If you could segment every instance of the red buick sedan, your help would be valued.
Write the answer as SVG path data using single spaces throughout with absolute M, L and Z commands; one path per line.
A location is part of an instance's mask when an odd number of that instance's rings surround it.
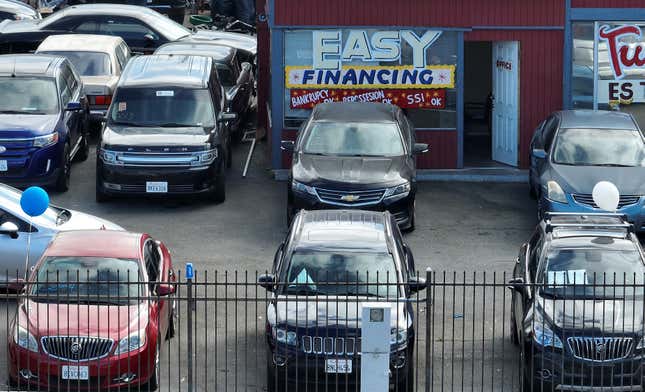
M 174 335 L 174 306 L 175 279 L 170 255 L 166 247 L 146 234 L 111 231 L 76 231 L 59 233 L 46 250 L 24 287 L 25 296 L 18 303 L 17 315 L 10 325 L 8 340 L 10 371 L 10 381 L 20 387 L 86 390 L 118 389 L 129 386 L 155 390 L 159 383 L 159 354 L 163 339 Z

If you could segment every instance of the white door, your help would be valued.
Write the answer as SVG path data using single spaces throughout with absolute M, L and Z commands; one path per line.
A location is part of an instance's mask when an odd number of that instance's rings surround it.
M 518 127 L 519 111 L 519 44 L 516 40 L 506 42 L 494 42 L 493 47 L 493 92 L 492 135 L 492 158 L 496 161 L 513 166 L 518 166 L 518 149 L 519 131 Z

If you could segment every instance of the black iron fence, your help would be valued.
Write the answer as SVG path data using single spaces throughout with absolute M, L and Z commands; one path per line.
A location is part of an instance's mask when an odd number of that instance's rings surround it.
M 396 391 L 490 391 L 595 390 L 640 391 L 645 380 L 641 365 L 645 354 L 643 315 L 645 310 L 642 277 L 613 274 L 587 276 L 579 271 L 565 271 L 548 277 L 544 283 L 534 284 L 501 273 L 425 273 L 419 278 L 346 275 L 344 279 L 323 280 L 306 278 L 281 283 L 257 272 L 200 272 L 187 281 L 180 271 L 169 281 L 151 282 L 80 271 L 74 275 L 34 281 L 26 285 L 7 282 L 0 304 L 0 356 L 3 379 L 0 390 L 71 390 L 254 391 L 360 391 L 362 361 L 371 357 L 363 355 L 360 318 L 362 305 L 367 302 L 390 302 L 392 311 L 389 364 L 390 389 Z

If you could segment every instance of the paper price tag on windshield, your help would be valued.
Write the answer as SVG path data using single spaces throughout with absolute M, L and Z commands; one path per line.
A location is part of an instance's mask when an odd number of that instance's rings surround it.
M 174 95 L 174 91 L 170 90 L 159 90 L 161 91 L 156 91 L 156 96 L 159 97 L 173 97 Z
M 554 286 L 574 285 L 582 285 L 587 284 L 586 277 L 587 275 L 586 270 L 568 270 L 564 271 L 548 271 L 547 276 L 547 281 L 549 285 Z
M 126 111 L 127 107 L 127 103 L 125 102 L 119 102 L 118 105 L 118 110 L 119 112 Z
M 587 275 L 586 270 L 568 270 L 567 272 L 568 282 L 569 284 L 573 284 L 580 285 L 587 284 L 586 277 Z

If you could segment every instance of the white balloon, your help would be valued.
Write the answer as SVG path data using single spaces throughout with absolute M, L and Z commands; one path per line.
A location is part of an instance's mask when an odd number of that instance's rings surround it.
M 614 212 L 617 210 L 619 202 L 619 192 L 617 188 L 613 183 L 606 181 L 599 181 L 594 187 L 592 192 L 592 196 L 595 203 L 599 208 L 610 212 Z

